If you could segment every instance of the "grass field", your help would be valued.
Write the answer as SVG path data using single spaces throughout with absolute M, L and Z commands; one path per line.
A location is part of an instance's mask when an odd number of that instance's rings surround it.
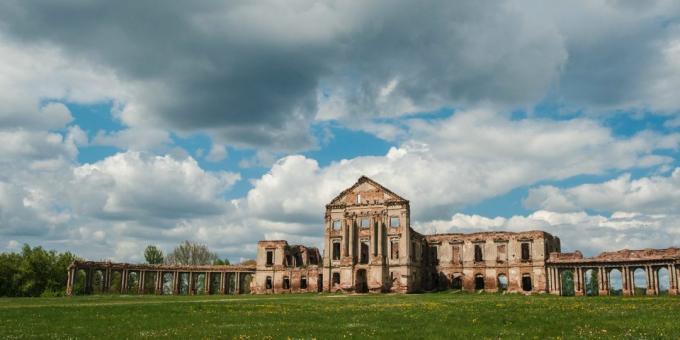
M 340 338 L 344 337 L 443 338 L 579 338 L 583 337 L 680 338 L 680 297 L 571 297 L 471 294 L 455 292 L 408 295 L 335 295 L 323 294 L 259 296 L 88 296 L 69 298 L 32 298 L 0 299 L 0 338 L 137 338 L 141 337 L 198 338 Z

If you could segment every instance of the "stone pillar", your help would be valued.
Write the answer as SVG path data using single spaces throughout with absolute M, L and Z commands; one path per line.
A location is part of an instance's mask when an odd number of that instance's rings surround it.
M 353 222 L 350 220 L 345 219 L 345 223 L 342 227 L 342 241 L 341 254 L 341 259 L 347 256 L 348 254 L 348 231 L 349 227 Z
M 621 266 L 621 273 L 622 285 L 623 295 L 632 295 L 632 291 L 633 291 L 630 287 L 630 280 L 629 269 L 627 266 L 623 266 L 622 268 Z
M 205 286 L 204 293 L 205 295 L 209 295 L 210 294 L 211 284 L 211 277 L 212 273 L 210 272 L 206 272 L 205 275 L 205 279 L 204 288 Z
M 654 272 L 652 267 L 648 265 L 645 268 L 646 281 L 647 285 L 646 290 L 646 295 L 655 295 L 654 286 Z
M 678 291 L 677 287 L 678 287 L 677 277 L 675 273 L 675 269 L 673 264 L 670 264 L 666 267 L 668 267 L 670 285 L 669 290 L 669 295 L 677 295 Z
M 110 291 L 111 283 L 111 276 L 112 278 L 111 272 L 111 268 L 106 268 L 106 270 L 104 276 L 104 292 L 108 293 Z
M 383 246 L 384 240 L 384 229 L 383 231 L 384 226 L 382 222 L 376 217 L 374 217 L 374 221 L 378 226 L 378 236 L 377 240 L 378 244 L 377 249 L 378 256 L 382 259 L 384 244 Z
M 72 267 L 68 269 L 67 280 L 67 285 L 66 294 L 67 296 L 71 296 L 73 295 L 74 281 L 74 277 L 75 267 Z
M 240 274 L 241 273 L 237 272 L 234 274 L 236 275 L 235 284 L 235 295 L 241 294 L 240 293 Z
M 219 293 L 221 294 L 225 294 L 226 288 L 226 274 L 225 272 L 221 272 L 220 275 L 220 289 Z
M 123 269 L 122 272 L 121 282 L 121 286 L 120 293 L 123 294 L 127 293 L 128 270 L 127 269 Z
M 348 255 L 352 260 L 351 264 L 355 264 L 354 257 L 354 251 L 356 247 L 355 240 L 356 239 L 355 234 L 355 226 L 353 223 L 349 226 L 348 245 Z
M 179 284 L 178 279 L 179 281 L 179 275 L 178 271 L 174 271 L 173 274 L 172 289 L 173 295 L 179 295 Z
M 162 292 L 162 286 L 161 288 L 162 282 L 162 272 L 160 271 L 156 271 L 155 281 L 154 288 L 154 294 L 156 295 L 160 295 Z
M 582 283 L 582 275 L 581 268 L 579 267 L 575 267 L 574 270 L 574 282 L 575 294 L 576 296 L 580 296 L 584 295 Z
M 191 270 L 189 273 L 188 291 L 188 295 L 194 295 L 194 288 L 195 290 L 194 284 L 194 280 L 193 273 Z
M 602 267 L 598 267 L 598 295 L 607 295 L 609 294 L 608 283 L 608 275 L 607 268 Z

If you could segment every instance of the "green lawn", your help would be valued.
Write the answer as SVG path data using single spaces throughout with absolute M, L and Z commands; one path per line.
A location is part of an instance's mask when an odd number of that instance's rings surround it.
M 140 337 L 197 338 L 336 338 L 340 337 L 445 338 L 571 338 L 580 337 L 680 338 L 680 297 L 570 297 L 473 294 L 444 292 L 440 293 L 405 295 L 336 295 L 322 294 L 259 296 L 86 296 L 70 298 L 32 298 L 0 299 L 0 338 L 136 338 Z

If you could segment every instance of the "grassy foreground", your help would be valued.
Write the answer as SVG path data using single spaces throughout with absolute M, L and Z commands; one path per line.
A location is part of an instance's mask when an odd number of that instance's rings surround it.
M 359 295 L 353 296 L 321 294 L 262 296 L 91 296 L 68 298 L 32 298 L 0 299 L 0 338 L 137 338 L 141 337 L 202 338 L 335 338 L 346 337 L 449 338 L 577 338 L 585 337 L 680 338 L 680 297 L 568 297 L 473 294 L 443 292 L 417 295 Z

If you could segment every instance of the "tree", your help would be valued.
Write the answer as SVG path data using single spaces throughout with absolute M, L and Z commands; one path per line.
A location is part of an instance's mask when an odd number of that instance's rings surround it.
M 24 245 L 20 253 L 7 253 L 0 254 L 0 296 L 36 296 L 47 295 L 51 296 L 62 295 L 66 287 L 68 266 L 77 258 L 69 252 L 61 253 L 45 250 L 41 247 L 32 248 L 28 245 Z
M 223 260 L 222 260 L 218 258 L 212 263 L 215 265 L 230 265 L 230 262 L 227 257 Z
M 248 266 L 256 265 L 256 260 L 252 259 L 248 259 L 241 261 L 240 265 L 250 265 Z
M 170 264 L 193 265 L 206 265 L 211 264 L 218 258 L 216 254 L 210 251 L 206 245 L 186 240 L 175 248 L 172 253 L 167 256 L 166 263 Z
M 160 264 L 164 262 L 164 259 L 163 252 L 157 247 L 153 245 L 148 245 L 150 246 L 147 246 L 144 252 L 145 260 L 146 258 L 147 263 L 152 264 Z

